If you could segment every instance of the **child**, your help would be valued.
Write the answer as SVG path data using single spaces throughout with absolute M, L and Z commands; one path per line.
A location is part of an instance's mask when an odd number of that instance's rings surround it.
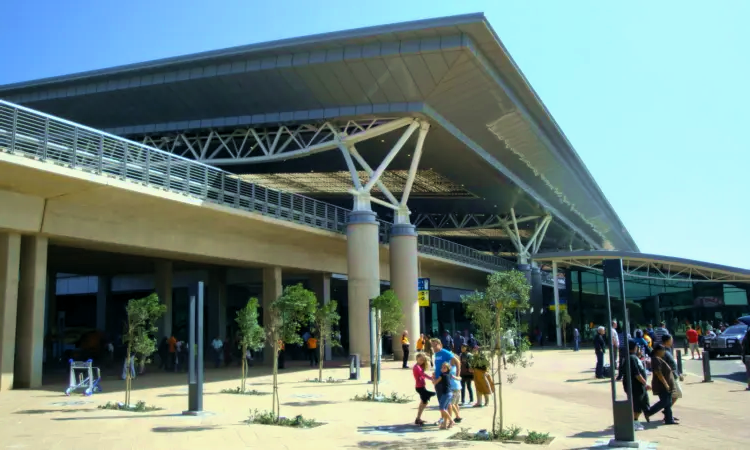
M 449 412 L 452 410 L 451 368 L 449 362 L 445 362 L 441 367 L 440 376 L 436 377 L 433 381 L 438 399 L 442 422 L 439 428 L 442 429 L 447 429 L 452 427 L 454 423 Z
M 426 356 L 422 353 L 418 353 L 416 356 L 416 363 L 413 367 L 413 374 L 415 381 L 415 389 L 420 397 L 420 404 L 419 404 L 417 417 L 415 421 L 415 425 L 422 426 L 425 422 L 420 418 L 429 401 L 436 393 L 426 390 L 426 380 L 427 376 L 425 372 L 428 368 L 428 364 Z

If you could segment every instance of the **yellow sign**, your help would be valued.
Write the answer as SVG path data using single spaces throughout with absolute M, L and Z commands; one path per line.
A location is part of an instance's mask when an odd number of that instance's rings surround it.
M 429 292 L 428 290 L 420 290 L 422 291 L 418 291 L 418 305 L 421 307 L 430 307 Z
M 560 309 L 561 311 L 565 311 L 567 309 L 567 305 L 565 304 L 560 304 Z M 549 305 L 548 309 L 553 311 L 556 309 L 555 306 L 556 305 Z

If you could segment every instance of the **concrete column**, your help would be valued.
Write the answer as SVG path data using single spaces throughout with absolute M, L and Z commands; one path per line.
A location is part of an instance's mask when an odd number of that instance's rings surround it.
M 554 303 L 555 309 L 556 343 L 558 347 L 562 347 L 563 343 L 563 339 L 562 339 L 564 331 L 561 327 L 560 306 L 559 286 L 557 277 L 558 269 L 557 263 L 555 260 L 552 264 L 553 284 Z
M 325 273 L 312 275 L 310 279 L 311 289 L 315 294 L 319 302 L 325 305 L 329 303 L 331 299 L 331 274 Z M 332 351 L 330 339 L 325 339 L 324 348 L 324 359 L 329 362 L 332 358 Z
M 389 251 L 390 259 L 390 274 L 391 286 L 402 305 L 403 321 L 403 328 L 409 333 L 410 345 L 410 354 L 414 355 L 416 341 L 419 335 L 420 327 L 420 314 L 418 300 L 418 270 L 417 233 L 414 225 L 406 224 L 395 224 L 391 230 Z M 393 349 L 396 360 L 401 360 L 404 356 L 399 332 L 393 338 Z
M 226 311 L 227 303 L 226 271 L 222 268 L 218 268 L 210 271 L 208 285 L 208 298 L 209 318 L 208 329 L 210 341 L 218 336 L 223 340 L 226 336 L 226 325 L 227 315 Z
M 354 211 L 350 214 L 347 229 L 347 257 L 349 332 L 349 354 L 359 354 L 363 361 L 370 361 L 374 355 L 370 355 L 369 300 L 380 295 L 379 250 L 379 231 L 375 213 L 371 211 Z
M 173 289 L 173 263 L 170 261 L 159 260 L 155 262 L 155 290 L 159 298 L 160 302 L 166 306 L 166 311 L 161 321 L 158 332 L 160 337 L 170 337 L 172 334 L 172 327 L 173 309 L 172 305 Z
M 540 269 L 535 266 L 531 268 L 531 285 L 530 302 L 534 309 L 532 316 L 532 332 L 534 327 L 539 326 L 541 332 L 545 333 L 545 322 L 544 320 L 545 316 L 543 300 L 542 282 Z
M 21 235 L 12 233 L 0 233 L 0 392 L 9 390 L 13 387 L 14 379 L 14 361 L 16 345 L 16 330 L 20 261 Z
M 275 300 L 282 295 L 283 290 L 282 279 L 282 272 L 280 267 L 269 267 L 263 269 L 263 288 L 262 292 L 263 324 L 265 326 L 271 322 L 270 307 Z M 273 344 L 270 340 L 266 339 L 263 361 L 264 365 L 272 365 L 273 357 Z
M 37 388 L 42 386 L 42 370 L 44 343 L 44 313 L 46 301 L 47 261 L 48 238 L 40 236 L 24 236 L 21 240 L 21 249 L 20 272 L 17 318 L 16 324 L 17 332 L 14 387 L 21 388 Z
M 106 331 L 107 307 L 107 301 L 111 288 L 111 277 L 107 276 L 99 276 L 97 282 L 98 284 L 96 306 L 96 329 L 102 331 Z

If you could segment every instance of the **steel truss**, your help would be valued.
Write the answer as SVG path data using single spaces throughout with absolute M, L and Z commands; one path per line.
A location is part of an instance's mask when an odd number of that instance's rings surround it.
M 488 229 L 495 228 L 502 228 L 512 223 L 512 219 L 510 215 L 503 216 L 492 214 L 418 214 L 413 223 L 420 229 L 427 230 L 449 229 L 464 230 Z M 541 216 L 526 216 L 521 218 L 517 218 L 517 223 L 521 223 L 539 219 Z
M 549 214 L 537 219 L 534 230 L 531 236 L 524 245 L 518 226 L 519 220 L 516 216 L 514 208 L 511 208 L 510 213 L 511 222 L 505 221 L 502 226 L 508 236 L 516 249 L 518 257 L 518 262 L 522 264 L 528 263 L 534 254 L 538 253 L 547 231 L 548 227 L 552 220 L 552 216 Z
M 232 131 L 200 130 L 194 133 L 167 133 L 143 136 L 140 140 L 143 144 L 181 156 L 218 166 L 263 163 L 302 157 L 338 148 L 340 144 L 353 145 L 364 140 L 374 138 L 410 124 L 415 119 L 409 118 L 371 118 L 360 120 L 353 120 L 338 122 L 331 121 L 260 128 L 246 127 L 238 128 Z
M 664 280 L 676 283 L 693 282 L 740 282 L 745 283 L 750 282 L 750 276 L 715 271 L 680 265 L 674 265 L 667 263 L 662 264 L 649 261 L 633 261 L 623 260 L 623 271 L 626 276 L 641 279 Z M 560 264 L 578 267 L 601 273 L 604 271 L 600 266 L 603 262 L 603 258 L 577 259 L 571 258 L 560 260 Z

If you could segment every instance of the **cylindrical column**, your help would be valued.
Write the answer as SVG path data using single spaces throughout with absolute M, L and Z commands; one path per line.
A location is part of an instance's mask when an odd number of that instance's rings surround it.
M 14 383 L 14 360 L 16 345 L 16 326 L 18 301 L 19 274 L 21 246 L 21 235 L 13 233 L 0 233 L 0 392 L 10 390 Z
M 359 354 L 363 360 L 371 361 L 374 355 L 370 355 L 369 342 L 369 300 L 380 295 L 379 250 L 379 231 L 375 213 L 371 211 L 354 211 L 350 214 L 347 229 L 347 261 L 349 328 L 349 350 L 351 354 Z
M 544 335 L 546 329 L 543 297 L 541 273 L 539 267 L 532 267 L 530 275 L 531 277 L 531 286 L 530 301 L 531 305 L 534 309 L 532 316 L 533 319 L 532 326 L 538 326 L 541 334 Z
M 169 338 L 172 334 L 172 327 L 173 309 L 172 305 L 173 287 L 173 265 L 171 261 L 164 261 L 160 260 L 155 262 L 155 290 L 159 298 L 160 303 L 166 305 L 166 311 L 160 321 L 158 332 L 160 336 Z
M 18 304 L 16 328 L 16 356 L 14 386 L 22 388 L 37 388 L 42 386 L 42 371 L 44 340 L 44 312 L 46 304 L 47 258 L 48 238 L 40 236 L 23 236 L 21 244 L 20 278 L 18 296 Z
M 390 239 L 390 276 L 391 286 L 402 305 L 403 321 L 404 328 L 409 334 L 411 355 L 413 352 L 420 329 L 420 318 L 418 300 L 418 268 L 417 235 L 415 225 L 405 224 L 395 224 L 391 230 Z M 393 338 L 393 349 L 395 357 L 398 361 L 403 358 L 403 350 L 399 334 Z

